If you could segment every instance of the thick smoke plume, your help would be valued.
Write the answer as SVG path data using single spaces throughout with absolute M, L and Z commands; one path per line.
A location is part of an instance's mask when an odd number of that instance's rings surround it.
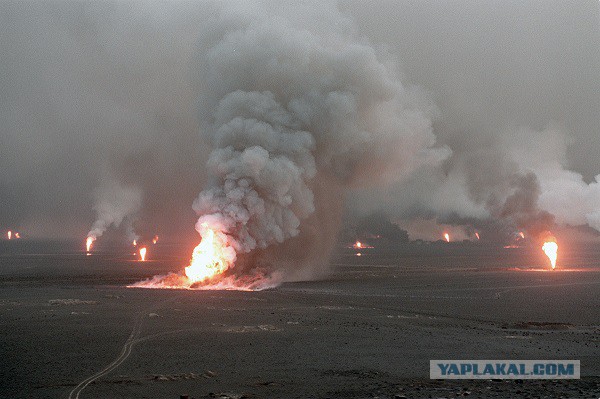
M 482 236 L 496 240 L 512 237 L 516 231 L 523 230 L 533 236 L 537 236 L 558 226 L 589 226 L 600 232 L 600 191 L 599 176 L 589 183 L 585 182 L 582 175 L 569 169 L 566 155 L 568 138 L 560 129 L 552 125 L 541 131 L 526 128 L 518 128 L 490 140 L 486 147 L 471 148 L 467 142 L 451 147 L 459 149 L 440 167 L 416 177 L 409 182 L 386 189 L 386 194 L 379 194 L 383 198 L 392 196 L 398 201 L 391 205 L 376 201 L 372 206 L 386 208 L 400 219 L 425 218 L 436 218 L 441 223 L 465 226 L 467 230 L 477 230 L 486 232 Z M 363 193 L 358 192 L 353 204 L 366 204 Z M 429 193 L 427 201 L 422 201 L 423 193 Z
M 380 182 L 401 180 L 423 165 L 435 165 L 449 155 L 448 148 L 436 148 L 431 119 L 434 108 L 415 90 L 402 83 L 392 62 L 380 58 L 374 48 L 356 35 L 351 22 L 332 5 L 304 5 L 291 7 L 248 10 L 244 13 L 225 8 L 220 18 L 205 34 L 201 54 L 202 85 L 200 102 L 202 127 L 214 148 L 207 165 L 213 180 L 194 202 L 193 207 L 199 216 L 196 228 L 202 236 L 209 229 L 217 231 L 223 242 L 238 255 L 285 242 L 303 233 L 303 222 L 321 206 L 342 208 L 343 197 L 333 188 L 330 195 L 321 188 L 318 199 L 314 193 L 316 177 L 327 176 L 339 187 L 372 185 Z M 325 223 L 336 225 L 340 221 L 333 219 Z
M 238 249 L 235 271 L 252 265 L 282 264 L 287 279 L 313 277 L 333 244 L 342 218 L 355 219 L 381 211 L 403 227 L 410 225 L 422 238 L 437 239 L 449 223 L 453 237 L 472 238 L 477 230 L 483 240 L 495 241 L 522 229 L 534 231 L 550 224 L 600 227 L 598 168 L 600 109 L 598 2 L 511 2 L 510 7 L 486 2 L 379 2 L 375 8 L 369 2 L 349 0 L 336 4 L 280 2 L 260 3 L 111 1 L 97 2 L 0 2 L 0 67 L 0 204 L 0 224 L 34 238 L 81 239 L 89 230 L 93 203 L 101 212 L 97 226 L 99 232 L 120 219 L 125 231 L 137 213 L 136 232 L 144 237 L 160 233 L 161 240 L 188 241 L 196 218 L 190 205 L 203 187 L 207 188 L 194 205 L 203 215 L 218 214 L 229 229 L 224 236 Z M 105 211 L 114 200 L 90 201 L 90 195 L 108 163 L 118 187 L 138 187 L 144 195 L 139 210 Z M 264 169 L 286 157 L 291 161 L 275 175 L 291 177 L 282 193 L 273 193 L 260 172 L 242 178 L 249 165 L 233 166 L 245 151 L 256 164 L 268 159 Z M 250 131 L 260 126 L 270 129 L 262 141 L 277 138 L 276 143 L 238 142 L 233 131 Z M 266 208 L 247 206 L 253 189 Z M 396 70 L 396 57 L 408 79 Z M 279 135 L 297 140 L 290 146 Z M 214 149 L 209 172 L 205 162 Z M 405 83 L 410 80 L 426 92 Z M 225 163 L 229 169 L 215 173 Z
M 534 234 L 544 226 L 587 225 L 598 227 L 598 163 L 591 161 L 598 150 L 598 89 L 600 81 L 597 66 L 600 59 L 597 11 L 597 4 L 580 3 L 576 8 L 563 2 L 514 2 L 508 7 L 498 4 L 469 3 L 411 2 L 381 4 L 375 8 L 363 2 L 347 7 L 355 12 L 358 25 L 402 55 L 403 69 L 414 80 L 429 89 L 442 114 L 434 125 L 438 141 L 449 146 L 454 153 L 440 167 L 422 171 L 401 184 L 351 193 L 347 213 L 355 217 L 383 209 L 401 224 L 415 226 L 413 231 L 421 233 L 420 226 L 432 227 L 430 221 L 464 227 L 469 238 L 478 230 L 483 240 L 495 241 L 515 234 L 521 228 Z M 434 228 L 429 228 L 433 235 L 420 234 L 422 238 L 439 239 L 442 235 Z M 417 37 L 416 41 L 399 39 Z

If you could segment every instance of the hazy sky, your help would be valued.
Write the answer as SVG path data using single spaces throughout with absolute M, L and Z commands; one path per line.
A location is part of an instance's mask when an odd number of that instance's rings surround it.
M 199 70 L 202 27 L 217 15 L 218 5 L 195 2 L 56 2 L 4 1 L 0 3 L 0 230 L 21 230 L 25 235 L 43 237 L 84 237 L 96 217 L 93 208 L 103 179 L 138 185 L 144 193 L 137 223 L 139 231 L 192 234 L 196 219 L 191 204 L 206 184 L 205 163 L 209 149 L 200 132 L 198 101 L 202 84 Z M 395 182 L 379 201 L 369 201 L 361 193 L 350 201 L 350 208 L 365 212 L 379 206 L 403 218 L 415 211 L 415 204 L 424 205 L 419 211 L 483 217 L 489 196 L 477 202 L 476 198 L 498 190 L 479 191 L 496 178 L 494 170 L 503 168 L 507 157 L 482 157 L 473 167 L 481 171 L 488 158 L 491 171 L 473 176 L 463 171 L 473 153 L 501 152 L 515 142 L 511 155 L 538 160 L 546 145 L 535 140 L 552 140 L 549 155 L 562 169 L 581 174 L 586 184 L 600 173 L 600 18 L 598 1 L 395 1 L 342 1 L 338 8 L 355 22 L 356 34 L 375 48 L 382 59 L 392 63 L 407 87 L 417 86 L 428 104 L 436 105 L 433 126 L 438 146 L 448 146 L 453 154 L 438 170 L 418 173 L 408 182 Z M 556 189 L 544 163 L 513 159 L 519 171 L 534 170 L 541 182 L 542 194 Z M 446 207 L 436 203 L 431 185 L 443 187 L 448 196 Z M 555 202 L 541 195 L 542 209 L 552 211 Z M 453 176 L 465 186 L 454 190 Z M 594 197 L 583 194 L 587 205 Z
M 427 89 L 441 110 L 441 116 L 436 132 L 440 140 L 451 141 L 466 130 L 492 134 L 521 125 L 541 130 L 551 121 L 557 123 L 573 138 L 569 148 L 569 164 L 575 170 L 583 173 L 587 181 L 600 172 L 600 106 L 600 3 L 596 1 L 498 1 L 378 1 L 376 8 L 367 2 L 352 2 L 348 7 L 363 34 L 376 43 L 385 43 L 398 58 L 407 79 Z

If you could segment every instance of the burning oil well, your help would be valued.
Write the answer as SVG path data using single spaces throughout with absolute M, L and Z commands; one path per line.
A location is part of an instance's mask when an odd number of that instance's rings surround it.
M 219 19 L 207 28 L 201 40 L 201 68 L 200 117 L 202 130 L 213 147 L 207 164 L 212 180 L 194 201 L 193 207 L 199 216 L 196 227 L 202 238 L 189 265 L 179 277 L 158 277 L 142 286 L 172 285 L 175 279 L 183 286 L 216 284 L 223 276 L 238 281 L 265 281 L 271 284 L 277 280 L 318 273 L 335 239 L 341 215 L 344 189 L 402 179 L 423 165 L 436 165 L 451 153 L 446 147 L 436 147 L 432 126 L 432 107 L 420 98 L 417 90 L 402 83 L 393 63 L 378 56 L 374 48 L 356 34 L 349 19 L 331 4 L 315 8 L 305 5 L 282 8 L 266 13 L 259 7 L 244 14 L 232 7 L 224 6 Z

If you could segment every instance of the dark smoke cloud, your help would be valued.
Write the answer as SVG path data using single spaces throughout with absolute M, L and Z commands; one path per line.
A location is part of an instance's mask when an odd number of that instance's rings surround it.
M 510 183 L 511 186 L 514 190 L 506 199 L 500 208 L 492 212 L 492 216 L 507 220 L 513 223 L 519 230 L 526 230 L 530 233 L 537 235 L 552 228 L 554 224 L 554 216 L 548 212 L 540 210 L 538 206 L 538 201 L 540 193 L 540 186 L 538 182 L 537 177 L 534 173 L 530 172 L 526 174 L 514 176 Z
M 344 232 L 343 239 L 346 243 L 357 240 L 364 241 L 368 244 L 377 245 L 381 243 L 395 245 L 408 242 L 409 238 L 408 232 L 399 227 L 398 225 L 391 221 L 389 217 L 382 212 L 378 212 L 368 215 L 351 225 L 347 226 Z

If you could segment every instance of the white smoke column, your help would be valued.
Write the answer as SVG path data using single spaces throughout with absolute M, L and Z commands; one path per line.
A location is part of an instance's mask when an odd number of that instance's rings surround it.
M 214 148 L 207 163 L 213 181 L 194 201 L 193 208 L 199 216 L 196 228 L 201 233 L 207 227 L 217 231 L 237 254 L 283 242 L 300 234 L 303 220 L 313 213 L 318 206 L 311 188 L 312 180 L 321 173 L 333 176 L 344 187 L 401 180 L 423 164 L 436 165 L 451 153 L 447 148 L 436 148 L 431 119 L 434 109 L 415 88 L 408 88 L 401 83 L 392 62 L 379 60 L 375 49 L 354 33 L 352 23 L 337 10 L 335 4 L 316 2 L 297 6 L 273 4 L 248 10 L 242 3 L 232 9 L 225 6 L 219 19 L 208 27 L 201 41 L 200 55 L 201 89 L 200 106 L 203 129 Z M 342 198 L 327 198 L 341 208 Z
M 567 147 L 569 139 L 558 127 L 551 124 L 547 129 L 539 131 L 527 128 L 518 129 L 515 133 L 519 146 L 512 143 L 511 152 L 513 159 L 522 169 L 533 171 L 539 179 L 541 190 L 539 201 L 540 208 L 549 212 L 554 215 L 559 223 L 575 226 L 588 225 L 600 232 L 600 175 L 596 176 L 594 182 L 586 183 L 581 174 L 568 169 L 567 156 Z
M 99 237 L 111 226 L 118 228 L 125 219 L 127 226 L 128 241 L 136 238 L 132 225 L 133 219 L 142 206 L 142 191 L 138 187 L 126 185 L 111 176 L 104 174 L 100 183 L 95 192 L 95 203 L 93 209 L 96 211 L 97 217 L 90 230 L 88 236 L 95 240 Z

